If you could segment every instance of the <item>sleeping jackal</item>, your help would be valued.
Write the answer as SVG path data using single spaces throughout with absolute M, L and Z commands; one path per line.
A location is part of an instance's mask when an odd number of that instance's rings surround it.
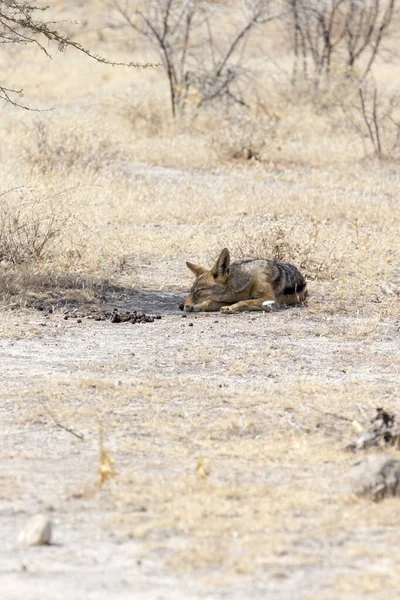
M 274 260 L 260 259 L 244 259 L 230 263 L 230 253 L 225 247 L 211 270 L 186 262 L 188 268 L 196 275 L 196 279 L 188 296 L 180 307 L 184 311 L 190 312 L 211 311 L 231 312 L 272 310 L 286 304 L 294 305 L 303 302 L 307 296 L 306 281 L 297 268 L 290 264 Z

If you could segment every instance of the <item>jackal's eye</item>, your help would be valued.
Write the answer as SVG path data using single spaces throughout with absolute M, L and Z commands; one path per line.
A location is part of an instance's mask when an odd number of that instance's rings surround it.
M 211 292 L 211 290 L 207 288 L 198 288 L 194 290 L 193 290 L 191 295 L 194 301 L 198 301 L 205 297 L 207 297 Z

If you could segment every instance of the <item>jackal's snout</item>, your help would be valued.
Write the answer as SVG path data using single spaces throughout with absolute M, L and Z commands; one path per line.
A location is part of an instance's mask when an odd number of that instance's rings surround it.
M 194 303 L 192 294 L 189 294 L 180 305 L 179 307 L 180 309 L 181 310 L 185 312 L 191 312 L 195 309 L 193 307 Z
M 195 309 L 193 309 L 193 305 L 189 304 L 182 303 L 179 305 L 179 309 L 185 312 L 191 312 Z
M 185 312 L 193 312 L 194 310 L 194 305 L 193 300 L 192 300 L 189 298 L 184 301 L 182 310 Z

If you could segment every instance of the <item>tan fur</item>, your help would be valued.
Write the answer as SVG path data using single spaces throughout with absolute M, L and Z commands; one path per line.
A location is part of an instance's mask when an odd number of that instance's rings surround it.
M 195 274 L 196 278 L 189 295 L 185 300 L 182 309 L 188 312 L 217 311 L 228 313 L 246 311 L 270 311 L 286 304 L 294 305 L 304 302 L 307 296 L 306 282 L 298 270 L 291 264 L 263 259 L 244 259 L 231 264 L 229 251 L 225 248 L 220 254 L 214 266 L 209 270 L 189 262 L 186 263 L 189 269 Z

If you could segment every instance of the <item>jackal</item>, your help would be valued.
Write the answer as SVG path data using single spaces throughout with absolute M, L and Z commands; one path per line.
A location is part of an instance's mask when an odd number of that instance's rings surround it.
M 227 248 L 223 249 L 211 270 L 186 262 L 188 268 L 195 274 L 196 278 L 189 295 L 180 308 L 186 312 L 219 311 L 226 313 L 246 311 L 269 311 L 284 305 L 298 304 L 304 301 L 307 296 L 306 281 L 296 267 L 290 264 L 278 261 L 259 258 L 253 259 L 244 259 L 230 263 L 230 254 Z

